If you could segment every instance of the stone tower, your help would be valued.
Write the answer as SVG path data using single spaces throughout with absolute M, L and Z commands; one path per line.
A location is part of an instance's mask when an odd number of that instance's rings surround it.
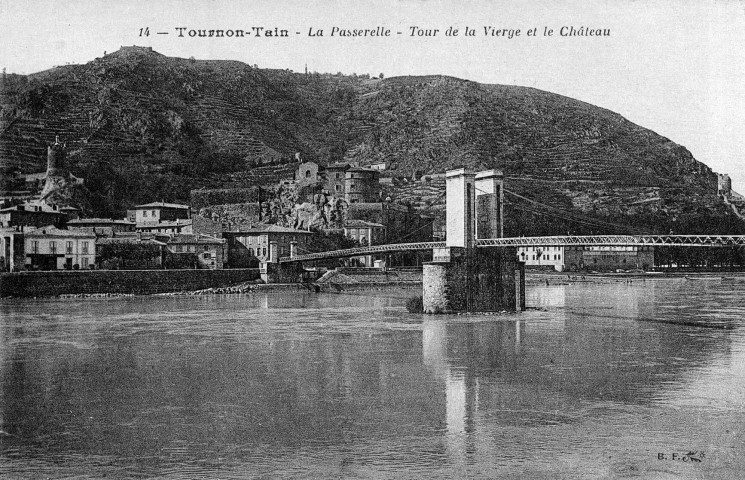
M 65 187 L 70 177 L 70 173 L 66 164 L 66 148 L 65 144 L 61 144 L 56 136 L 54 144 L 48 146 L 47 157 L 47 168 L 45 185 L 40 196 L 42 200 L 47 199 L 53 193 Z

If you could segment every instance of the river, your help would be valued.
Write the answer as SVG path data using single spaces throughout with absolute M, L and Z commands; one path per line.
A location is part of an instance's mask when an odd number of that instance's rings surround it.
M 452 478 L 741 478 L 745 467 L 745 278 L 598 280 L 594 282 L 528 287 L 527 304 L 535 308 L 520 314 L 430 316 L 406 313 L 404 303 L 417 289 L 335 294 L 287 293 L 199 296 L 145 296 L 120 298 L 0 300 L 0 477 L 5 478 L 411 478 L 415 479 Z M 731 329 L 664 323 L 670 321 L 728 323 Z

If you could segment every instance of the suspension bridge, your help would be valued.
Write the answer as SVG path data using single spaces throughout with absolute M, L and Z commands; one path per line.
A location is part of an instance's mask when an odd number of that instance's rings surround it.
M 297 244 L 291 245 L 289 256 L 278 258 L 275 244 L 270 246 L 270 259 L 276 280 L 283 268 L 295 274 L 304 262 L 331 259 L 415 251 L 433 251 L 433 261 L 423 265 L 423 287 L 425 312 L 521 310 L 525 305 L 524 265 L 517 260 L 517 248 L 522 247 L 730 247 L 745 246 L 745 235 L 660 235 L 643 233 L 632 227 L 627 227 L 634 234 L 604 235 L 571 235 L 528 237 L 504 237 L 504 193 L 536 203 L 537 202 L 504 190 L 504 177 L 500 171 L 490 170 L 475 174 L 463 169 L 446 172 L 446 240 L 442 242 L 417 242 L 384 244 L 330 251 L 298 254 Z M 561 212 L 555 207 L 538 204 L 545 212 L 598 227 L 625 228 L 619 225 L 595 219 L 587 219 L 571 212 Z M 270 282 L 272 270 L 268 265 L 263 265 L 264 278 Z
M 560 246 L 564 247 L 579 246 L 617 247 L 624 246 L 640 246 L 713 247 L 745 246 L 745 235 L 603 235 L 581 236 L 568 235 L 564 236 L 515 237 L 484 239 L 475 239 L 474 247 L 539 247 Z M 386 244 L 352 248 L 283 257 L 279 258 L 280 263 L 298 262 L 353 257 L 368 255 L 415 251 L 426 251 L 441 248 L 446 248 L 446 242 L 415 242 L 411 243 Z

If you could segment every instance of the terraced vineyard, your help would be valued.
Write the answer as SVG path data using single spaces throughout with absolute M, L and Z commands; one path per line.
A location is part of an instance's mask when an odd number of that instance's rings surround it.
M 443 76 L 376 78 L 263 69 L 234 61 L 204 61 L 166 57 L 143 47 L 127 47 L 86 64 L 60 67 L 26 77 L 14 75 L 3 78 L 1 93 L 0 167 L 17 167 L 28 173 L 44 168 L 46 146 L 57 136 L 67 144 L 74 175 L 87 179 L 89 215 L 121 215 L 129 205 L 154 200 L 187 201 L 190 189 L 240 187 L 273 183 L 292 174 L 295 153 L 323 164 L 338 162 L 365 164 L 387 162 L 389 174 L 397 178 L 390 192 L 394 200 L 425 209 L 430 207 L 443 187 L 439 181 L 413 184 L 400 181 L 464 166 L 475 169 L 502 168 L 517 192 L 530 198 L 548 198 L 589 215 L 631 217 L 665 229 L 691 224 L 690 213 L 713 220 L 723 229 L 740 228 L 725 216 L 728 210 L 716 196 L 716 178 L 709 168 L 694 159 L 686 149 L 607 110 L 573 99 L 531 88 L 482 84 Z

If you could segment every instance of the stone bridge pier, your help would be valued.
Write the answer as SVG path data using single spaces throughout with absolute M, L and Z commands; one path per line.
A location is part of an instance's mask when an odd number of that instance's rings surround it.
M 524 281 L 524 264 L 517 261 L 517 247 L 485 248 L 476 248 L 476 239 L 503 238 L 503 207 L 504 193 L 502 172 L 497 170 L 483 171 L 475 174 L 463 169 L 446 171 L 446 247 L 433 250 L 433 261 L 423 265 L 423 305 L 425 313 L 474 312 L 486 312 L 523 310 L 525 306 Z

